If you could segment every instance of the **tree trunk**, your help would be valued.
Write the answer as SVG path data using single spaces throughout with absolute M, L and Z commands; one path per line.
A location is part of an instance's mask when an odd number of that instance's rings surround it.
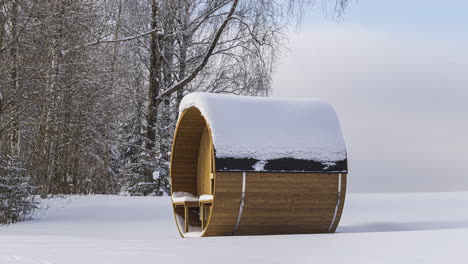
M 170 0 L 166 0 L 164 8 L 166 14 L 164 18 L 164 30 L 166 37 L 162 42 L 164 59 L 163 62 L 166 64 L 162 67 L 162 71 L 164 82 L 164 89 L 169 88 L 173 81 L 172 71 L 174 56 L 175 45 L 174 30 L 174 19 L 176 16 L 176 3 Z M 164 97 L 162 111 L 162 117 L 160 127 L 161 135 L 159 147 L 160 156 L 159 165 L 161 165 L 169 160 L 168 152 L 170 148 L 169 144 L 169 140 L 171 136 L 171 121 L 170 117 L 171 113 L 171 95 Z
M 182 42 L 179 54 L 180 61 L 179 66 L 179 70 L 178 75 L 181 80 L 185 78 L 186 77 L 187 57 L 187 38 L 188 37 L 184 36 Z M 179 106 L 184 95 L 184 93 L 185 89 L 180 89 L 177 91 L 177 95 L 176 102 L 177 100 L 176 110 L 178 111 Z
M 108 168 L 103 171 L 105 175 L 105 192 L 109 193 L 114 191 L 114 187 L 112 183 L 112 174 L 110 173 L 111 167 L 111 144 L 110 146 L 111 138 L 111 124 L 112 120 L 111 115 L 113 109 L 107 108 L 104 119 L 105 121 L 105 138 L 104 142 L 105 146 L 104 153 L 104 168 Z M 114 92 L 116 80 L 117 70 L 118 44 L 116 41 L 113 48 L 111 66 L 111 77 L 108 94 L 108 98 L 114 100 L 115 96 L 115 92 Z M 118 40 L 121 26 L 122 8 L 122 0 L 118 0 L 118 11 L 116 21 L 116 25 L 114 31 L 114 40 Z
M 3 1 L 0 1 L 0 50 L 2 50 L 4 37 L 5 33 L 5 26 L 6 20 L 5 16 L 3 12 L 3 5 L 4 5 Z M 1 101 L 1 97 L 0 99 Z
M 13 113 L 12 117 L 11 144 L 10 149 L 13 156 L 18 156 L 20 152 L 20 127 L 19 118 L 20 120 L 18 103 L 15 99 L 12 104 Z M 10 51 L 10 55 L 12 59 L 11 67 L 10 71 L 11 83 L 11 93 L 15 98 L 19 92 L 19 75 L 18 64 L 19 66 L 18 58 L 19 60 L 18 51 L 18 40 L 12 44 Z M 12 3 L 10 23 L 11 23 L 11 35 L 12 39 L 16 39 L 18 32 L 18 5 L 17 1 L 13 1 Z
M 152 13 L 151 30 L 153 30 L 150 37 L 150 58 L 149 79 L 148 102 L 147 120 L 146 147 L 147 150 L 150 154 L 152 152 L 155 146 L 156 132 L 155 128 L 157 120 L 157 112 L 158 106 L 156 100 L 159 94 L 160 90 L 160 70 L 161 58 L 160 50 L 158 46 L 159 42 L 159 32 L 157 31 L 158 23 L 158 0 L 152 0 Z
M 41 196 L 44 197 L 56 191 L 52 189 L 52 182 L 55 169 L 56 147 L 56 129 L 55 127 L 58 96 L 57 77 L 59 73 L 59 60 L 60 56 L 57 49 L 60 36 L 59 25 L 54 25 L 52 25 L 52 36 L 48 48 L 49 62 L 48 69 L 46 73 L 46 84 L 45 117 L 43 121 L 45 129 L 44 142 L 45 169 L 45 178 L 43 183 Z M 63 3 L 60 1 L 54 2 L 53 0 L 51 7 L 51 14 L 54 18 L 54 21 L 61 21 L 56 23 L 61 23 L 62 16 L 61 9 Z
M 187 58 L 187 52 L 189 37 L 187 33 L 188 31 L 188 27 L 190 11 L 190 5 L 188 1 L 184 1 L 181 7 L 182 17 L 182 35 L 180 41 L 179 61 L 179 65 L 178 76 L 180 81 L 186 78 Z M 179 114 L 178 112 L 179 106 L 183 97 L 185 89 L 181 89 L 177 91 L 176 100 L 176 107 L 177 115 Z
M 160 41 L 158 26 L 158 0 L 152 0 L 152 7 L 151 30 L 153 30 L 150 36 L 150 56 L 149 79 L 148 102 L 147 118 L 146 139 L 146 149 L 149 154 L 150 161 L 155 157 L 154 150 L 156 139 L 156 130 L 159 102 L 155 99 L 160 95 L 161 77 L 161 70 L 160 72 L 161 64 Z M 153 168 L 147 166 L 144 171 L 147 182 L 153 182 L 152 172 Z
M 3 42 L 5 33 L 5 29 L 6 19 L 5 15 L 3 11 L 3 6 L 4 4 L 2 0 L 0 0 L 0 50 L 1 52 L 3 46 Z M 3 109 L 3 104 L 4 90 L 4 86 L 0 84 L 0 125 L 4 124 L 3 123 L 3 114 L 4 116 Z M 3 143 L 3 135 L 1 127 L 0 128 L 0 149 L 4 150 Z M 2 54 L 0 51 L 0 60 L 0 61 L 4 61 L 1 58 Z

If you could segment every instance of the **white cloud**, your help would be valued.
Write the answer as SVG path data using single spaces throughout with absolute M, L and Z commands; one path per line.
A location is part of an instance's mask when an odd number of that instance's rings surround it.
M 319 97 L 331 102 L 341 119 L 349 154 L 350 167 L 349 190 L 359 192 L 404 191 L 455 191 L 468 190 L 468 175 L 465 171 L 468 164 L 468 75 L 468 56 L 467 43 L 440 39 L 436 36 L 412 36 L 346 25 L 322 25 L 308 28 L 291 38 L 291 50 L 280 63 L 274 77 L 273 96 L 284 97 Z

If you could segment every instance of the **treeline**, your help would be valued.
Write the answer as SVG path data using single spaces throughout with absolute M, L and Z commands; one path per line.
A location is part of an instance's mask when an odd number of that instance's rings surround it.
M 101 193 L 108 194 L 161 195 L 170 189 L 168 176 L 171 140 L 178 113 L 178 105 L 185 94 L 194 91 L 264 96 L 269 94 L 271 77 L 278 51 L 283 42 L 285 29 L 292 18 L 300 16 L 309 1 L 213 0 L 0 0 L 0 223 L 19 220 L 35 206 L 30 195 L 86 194 Z M 347 1 L 337 1 L 337 10 L 343 9 Z

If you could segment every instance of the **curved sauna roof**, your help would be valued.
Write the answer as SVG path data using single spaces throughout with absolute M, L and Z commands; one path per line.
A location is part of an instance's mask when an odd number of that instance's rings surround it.
M 280 172 L 347 172 L 347 161 L 346 150 L 338 118 L 331 105 L 319 99 L 286 99 L 263 97 L 240 96 L 203 93 L 192 93 L 183 98 L 179 110 L 181 114 L 186 110 L 192 107 L 197 108 L 206 121 L 211 131 L 215 155 L 215 171 L 245 171 Z

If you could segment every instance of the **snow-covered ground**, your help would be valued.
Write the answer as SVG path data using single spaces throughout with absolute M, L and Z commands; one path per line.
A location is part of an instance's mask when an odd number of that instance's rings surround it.
M 347 198 L 343 217 L 337 234 L 234 237 L 180 239 L 172 214 L 169 197 L 130 197 L 108 196 L 73 197 L 67 201 L 56 201 L 46 213 L 33 220 L 0 228 L 0 264 L 21 263 L 55 264 L 94 263 L 124 264 L 135 263 L 282 263 L 412 263 L 468 263 L 468 193 L 407 193 L 403 194 L 350 194 Z

